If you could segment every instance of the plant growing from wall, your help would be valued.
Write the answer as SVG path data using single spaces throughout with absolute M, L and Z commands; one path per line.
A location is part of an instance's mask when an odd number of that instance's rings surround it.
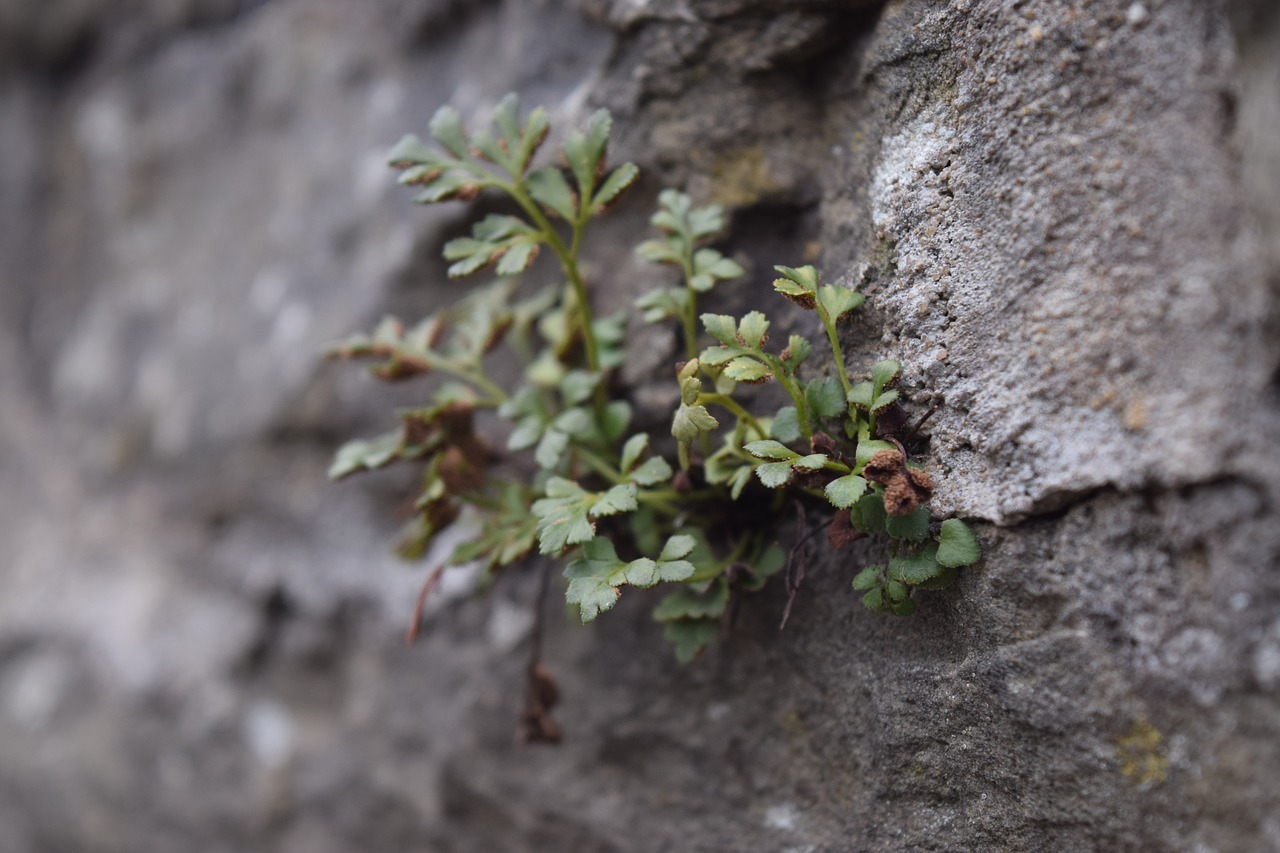
M 465 517 L 477 533 L 447 557 L 446 566 L 478 562 L 493 572 L 539 554 L 563 562 L 567 599 L 587 622 L 613 607 L 626 587 L 669 589 L 653 613 L 684 662 L 715 638 L 736 594 L 757 589 L 787 564 L 792 597 L 802 571 L 774 542 L 776 531 L 741 519 L 774 517 L 784 494 L 833 508 L 827 539 L 838 548 L 864 536 L 880 540 L 883 558 L 852 579 L 867 608 L 902 616 L 916 611 L 918 590 L 943 588 L 980 555 L 975 537 L 961 520 L 931 521 L 927 505 L 934 486 L 896 435 L 905 423 L 895 360 L 876 362 L 865 379 L 847 375 L 838 326 L 864 302 L 862 294 L 822 282 L 814 267 L 778 267 L 774 290 L 818 318 L 834 358 L 835 376 L 809 376 L 804 369 L 815 348 L 807 337 L 792 334 L 781 348 L 769 341 L 770 320 L 758 310 L 739 317 L 698 312 L 698 297 L 745 274 L 737 263 L 709 245 L 725 226 L 718 206 L 695 207 L 686 194 L 665 189 L 651 221 L 659 234 L 636 249 L 641 258 L 678 270 L 679 284 L 648 292 L 636 302 L 646 323 L 675 322 L 681 328 L 685 359 L 675 371 L 681 400 L 671 419 L 671 439 L 631 430 L 632 408 L 613 373 L 625 357 L 626 315 L 596 316 L 581 265 L 584 239 L 591 225 L 638 177 L 634 164 L 605 167 L 611 119 L 601 110 L 563 140 L 561 165 L 534 165 L 550 124 L 543 108 L 522 117 L 518 99 L 512 94 L 501 101 L 487 130 L 468 132 L 455 109 L 444 107 L 429 123 L 434 146 L 407 135 L 388 158 L 418 203 L 432 204 L 493 194 L 507 198 L 519 215 L 491 213 L 443 248 L 450 278 L 491 270 L 497 279 L 473 288 L 458 302 L 409 326 L 391 318 L 332 347 L 334 357 L 374 359 L 373 375 L 392 382 L 434 373 L 448 378 L 427 404 L 399 411 L 397 428 L 377 438 L 350 442 L 339 450 L 329 475 L 336 479 L 399 461 L 417 462 L 424 470 L 413 517 L 398 545 L 406 556 L 422 556 L 437 533 Z M 518 280 L 543 251 L 555 257 L 562 284 L 522 297 Z M 741 385 L 780 385 L 789 402 L 769 416 L 755 415 L 736 394 Z M 501 344 L 511 347 L 525 367 L 516 387 L 505 387 L 486 371 L 486 356 Z M 490 409 L 509 424 L 504 453 L 496 454 L 475 430 L 475 412 Z M 550 689 L 531 671 L 532 694 Z

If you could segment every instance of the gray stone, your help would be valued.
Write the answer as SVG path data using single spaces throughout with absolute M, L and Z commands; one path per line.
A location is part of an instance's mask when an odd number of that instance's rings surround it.
M 0 849 L 7 851 L 442 851 L 1257 850 L 1280 848 L 1280 433 L 1276 399 L 1280 264 L 1280 16 L 1266 0 L 1225 5 L 1188 0 L 976 0 L 877 2 L 410 0 L 373 4 L 307 0 L 36 4 L 0 1 L 0 409 Z M 901 360 L 913 412 L 936 405 L 926 462 L 940 482 L 936 508 L 976 520 L 985 559 L 906 621 L 863 611 L 848 584 L 868 553 L 815 554 L 785 633 L 780 587 L 748 599 L 724 641 L 688 667 L 673 662 L 640 592 L 588 629 L 550 617 L 543 658 L 560 683 L 565 744 L 552 748 L 515 745 L 537 573 L 514 571 L 478 598 L 464 572 L 449 576 L 417 646 L 400 642 L 425 567 L 400 565 L 386 551 L 413 474 L 394 470 L 329 486 L 327 457 L 348 436 L 376 432 L 422 388 L 380 388 L 352 369 L 319 361 L 324 344 L 389 312 L 411 317 L 456 298 L 437 252 L 475 210 L 412 207 L 381 162 L 387 145 L 449 102 L 475 121 L 509 89 L 549 108 L 559 131 L 601 104 L 615 112 L 618 158 L 635 159 L 646 176 L 596 233 L 590 270 L 603 309 L 621 309 L 662 275 L 631 258 L 659 187 L 678 184 L 733 211 L 728 248 L 754 272 L 715 308 L 765 307 L 782 327 L 806 328 L 768 289 L 771 265 L 811 262 L 869 299 L 844 336 L 851 370 L 888 355 Z M 646 406 L 670 403 L 673 337 L 646 336 L 628 372 Z

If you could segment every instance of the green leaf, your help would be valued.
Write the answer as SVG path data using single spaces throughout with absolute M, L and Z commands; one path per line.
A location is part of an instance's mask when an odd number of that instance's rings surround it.
M 564 574 L 570 581 L 566 597 L 569 602 L 578 604 L 583 621 L 588 623 L 601 612 L 611 608 L 619 597 L 619 587 L 625 584 L 643 588 L 651 587 L 660 581 L 677 582 L 685 580 L 694 573 L 693 564 L 681 559 L 693 549 L 693 536 L 676 536 L 669 540 L 659 559 L 641 558 L 625 563 L 619 559 L 611 542 L 603 537 L 596 537 L 585 544 L 579 556 L 566 567 Z
M 878 440 L 863 440 L 859 441 L 855 450 L 855 467 L 860 470 L 876 453 L 885 450 L 893 450 L 897 447 L 888 441 Z
M 887 516 L 884 508 L 882 496 L 874 491 L 863 495 L 850 509 L 850 519 L 853 526 L 864 533 L 876 533 L 885 531 L 885 521 Z
M 886 586 L 886 593 L 889 600 L 895 604 L 903 601 L 909 596 L 909 589 L 903 582 L 896 580 L 891 580 Z
M 789 279 L 775 279 L 773 286 L 776 292 L 786 297 L 791 301 L 803 308 L 811 310 L 815 305 L 815 296 L 813 291 Z
M 534 155 L 544 140 L 550 127 L 550 121 L 546 109 L 542 107 L 536 107 L 530 114 L 521 133 L 521 138 L 519 148 L 518 169 L 522 171 L 527 168 Z
M 872 367 L 872 381 L 876 396 L 880 395 L 884 388 L 898 376 L 901 370 L 901 364 L 895 360 L 881 360 Z
M 845 397 L 839 380 L 834 377 L 825 377 L 812 380 L 805 388 L 805 394 L 806 402 L 811 412 L 819 417 L 832 418 L 842 416 L 846 413 Z
M 725 368 L 724 375 L 728 378 L 737 382 L 756 383 L 772 379 L 772 372 L 766 365 L 749 356 L 742 356 L 732 360 Z
M 739 348 L 728 346 L 716 346 L 705 349 L 700 355 L 699 359 L 702 363 L 712 366 L 720 365 L 737 357 L 741 351 Z
M 764 314 L 758 311 L 751 311 L 743 317 L 738 325 L 737 337 L 742 345 L 752 349 L 760 349 L 763 345 L 767 336 L 770 323 Z
M 463 194 L 467 191 L 476 187 L 475 177 L 462 173 L 452 172 L 442 175 L 428 184 L 424 190 L 413 197 L 412 202 L 419 204 L 433 204 L 449 200 Z
M 710 432 L 718 428 L 719 423 L 708 411 L 705 406 L 682 404 L 677 411 L 673 419 L 672 434 L 677 440 L 684 444 L 691 442 L 700 434 Z
M 653 616 L 656 621 L 665 622 L 674 620 L 695 619 L 718 617 L 724 613 L 729 599 L 729 590 L 727 584 L 720 582 L 714 584 L 705 592 L 700 593 L 687 586 L 680 587 L 668 594 L 654 610 Z
M 683 316 L 690 298 L 687 288 L 679 289 L 656 289 L 645 293 L 636 299 L 634 304 L 636 308 L 642 311 L 642 319 L 647 323 L 655 323 L 671 318 L 677 318 Z
M 883 587 L 877 586 L 868 591 L 863 597 L 862 602 L 869 609 L 885 612 L 888 608 L 884 601 L 883 592 Z
M 916 585 L 923 589 L 937 590 L 946 588 L 952 585 L 958 577 L 958 573 L 955 568 L 944 567 L 933 577 Z
M 591 325 L 599 347 L 599 366 L 606 370 L 618 367 L 626 360 L 625 341 L 629 313 L 623 310 L 604 317 L 597 317 Z
M 632 482 L 611 487 L 590 506 L 589 513 L 592 518 L 615 515 L 619 513 L 633 511 L 638 508 L 637 495 L 637 486 Z
M 777 460 L 783 459 L 790 460 L 797 459 L 800 455 L 774 440 L 762 440 L 749 443 L 743 449 L 757 458 Z
M 827 454 L 814 454 L 806 455 L 794 460 L 792 464 L 794 468 L 805 471 L 814 471 L 821 470 L 824 466 L 828 459 Z
M 668 462 L 660 457 L 654 457 L 647 460 L 628 475 L 630 480 L 642 486 L 652 486 L 670 479 L 674 473 Z
M 816 290 L 816 302 L 831 320 L 838 320 L 845 314 L 861 305 L 864 301 L 864 295 L 842 287 L 837 287 L 830 285 L 824 285 Z
M 470 158 L 470 149 L 460 115 L 452 106 L 442 106 L 435 114 L 428 125 L 433 137 L 458 158 L 465 160 Z
M 509 173 L 513 173 L 515 170 L 513 161 L 500 143 L 490 132 L 481 130 L 472 134 L 470 140 L 472 148 L 484 158 L 496 164 Z
M 536 256 L 540 243 L 540 235 L 526 223 L 512 216 L 491 214 L 473 226 L 471 237 L 457 238 L 446 243 L 443 252 L 445 259 L 455 262 L 448 268 L 450 277 L 465 276 L 491 264 L 497 263 L 497 272 L 501 275 L 515 275 L 527 268 Z
M 896 539 L 911 541 L 922 541 L 928 537 L 930 517 L 927 506 L 921 506 L 905 516 L 886 516 L 885 523 L 886 532 L 892 537 Z
M 676 265 L 681 264 L 681 254 L 679 248 L 675 247 L 667 240 L 647 240 L 638 245 L 635 252 L 638 256 L 649 262 Z
M 708 334 L 723 344 L 730 346 L 738 345 L 737 336 L 737 325 L 733 317 L 729 315 L 719 315 L 706 313 L 701 315 L 700 319 Z
M 492 115 L 491 120 L 503 140 L 507 142 L 509 148 L 515 151 L 521 137 L 520 116 L 520 100 L 518 94 L 513 92 L 505 95 L 496 106 Z
M 696 548 L 697 540 L 691 535 L 675 535 L 669 538 L 660 555 L 659 559 L 663 561 L 671 561 L 680 560 L 688 556 Z
M 770 433 L 773 438 L 781 442 L 793 442 L 799 440 L 802 434 L 798 420 L 798 415 L 794 406 L 788 406 L 779 410 L 773 419 L 770 426 Z
M 605 155 L 612 127 L 612 117 L 607 109 L 599 109 L 589 118 L 587 127 L 585 152 L 588 158 L 588 164 L 594 172 Z
M 695 572 L 695 567 L 691 562 L 681 559 L 661 560 L 656 563 L 657 578 L 662 581 L 669 582 L 680 582 L 689 579 Z
M 923 583 L 932 579 L 939 575 L 943 569 L 936 560 L 937 548 L 936 544 L 931 543 L 915 555 L 891 557 L 889 565 L 889 573 L 891 577 L 912 585 Z
M 762 588 L 764 580 L 780 572 L 786 565 L 787 553 L 776 543 L 769 546 L 759 557 L 753 567 Z M 748 583 L 747 587 L 751 589 L 755 588 L 754 583 Z
M 719 632 L 718 621 L 706 619 L 694 619 L 667 622 L 664 629 L 664 637 L 675 646 L 676 659 L 683 664 L 690 663 L 701 651 L 715 640 Z
M 871 410 L 875 413 L 881 412 L 898 399 L 899 393 L 898 389 L 892 389 L 876 397 Z
M 627 162 L 620 166 L 611 173 L 601 186 L 593 199 L 590 211 L 591 215 L 597 215 L 633 184 L 639 174 L 639 169 L 632 163 Z
M 610 540 L 600 537 L 587 541 L 579 557 L 568 564 L 563 575 L 570 581 L 565 595 L 567 602 L 578 605 L 581 619 L 585 623 L 592 621 L 602 612 L 612 608 L 620 596 L 617 584 L 611 583 L 612 575 L 623 567 Z
M 560 390 L 566 404 L 572 406 L 582 403 L 588 400 L 600 382 L 601 374 L 581 369 L 574 369 L 567 372 L 560 382 Z
M 789 482 L 792 474 L 792 465 L 790 461 L 761 464 L 755 468 L 756 473 L 762 484 L 769 488 L 778 488 Z
M 456 566 L 480 560 L 488 571 L 509 565 L 525 557 L 536 542 L 537 520 L 528 510 L 528 494 L 522 485 L 511 483 L 500 484 L 497 505 L 481 515 L 482 530 L 476 539 L 458 544 L 448 559 L 448 564 Z
M 546 469 L 551 469 L 556 467 L 568 446 L 569 437 L 566 433 L 554 428 L 545 431 L 537 445 L 534 456 L 535 460 L 540 467 Z
M 791 335 L 787 345 L 782 354 L 782 360 L 793 373 L 797 370 L 802 363 L 807 359 L 812 352 L 812 345 L 807 338 L 797 335 Z
M 852 583 L 853 589 L 861 591 L 871 589 L 879 584 L 881 567 L 878 565 L 872 565 L 865 568 L 856 575 Z
M 867 481 L 861 476 L 851 474 L 829 482 L 825 489 L 825 493 L 832 505 L 838 508 L 849 508 L 863 496 L 868 486 Z
M 500 257 L 494 271 L 501 276 L 510 276 L 517 275 L 525 271 L 535 260 L 539 250 L 539 244 L 529 241 L 518 241 L 513 243 Z
M 743 268 L 734 261 L 725 257 L 717 250 L 710 248 L 703 248 L 693 254 L 692 261 L 693 276 L 688 280 L 688 286 L 698 292 L 706 292 L 712 289 L 716 281 L 738 278 L 746 274 Z
M 606 404 L 601 414 L 600 421 L 600 428 L 605 440 L 611 443 L 615 442 L 626 432 L 631 421 L 632 413 L 630 404 L 624 400 L 614 400 Z
M 544 207 L 566 221 L 571 222 L 575 221 L 577 212 L 577 202 L 573 192 L 560 169 L 552 167 L 544 167 L 529 173 L 525 179 L 529 194 Z
M 818 288 L 819 274 L 815 267 L 808 265 L 798 268 L 792 268 L 778 265 L 774 267 L 775 270 L 806 291 L 812 293 Z
M 893 614 L 900 617 L 906 617 L 914 614 L 918 608 L 917 602 L 911 598 L 907 598 L 891 605 L 890 609 Z
M 547 424 L 545 420 L 537 415 L 531 415 L 520 420 L 509 437 L 506 449 L 514 451 L 524 450 L 537 444 L 543 434 Z
M 392 148 L 387 156 L 388 165 L 398 169 L 407 169 L 411 167 L 425 164 L 434 165 L 439 159 L 437 155 L 421 141 L 419 137 L 413 134 L 406 134 Z
M 597 110 L 589 119 L 586 132 L 575 131 L 569 134 L 564 143 L 563 152 L 573 174 L 581 197 L 591 198 L 597 174 L 605 153 L 612 122 L 608 110 Z
M 532 513 L 539 518 L 538 532 L 540 543 L 540 553 L 547 555 L 559 553 L 566 546 L 589 541 L 595 534 L 595 529 L 588 517 L 588 509 L 594 498 L 574 482 L 553 476 L 547 482 L 546 491 L 547 497 L 534 502 L 531 508 Z
M 372 470 L 385 466 L 399 455 L 403 440 L 403 430 L 397 429 L 370 440 L 355 440 L 347 442 L 337 452 L 327 475 L 332 480 L 339 480 L 361 470 Z
M 588 409 L 581 407 L 575 407 L 566 410 L 556 417 L 552 423 L 555 428 L 575 438 L 583 440 L 590 440 L 594 435 L 596 427 L 593 413 Z
M 848 403 L 864 408 L 869 410 L 873 404 L 875 395 L 874 387 L 871 382 L 860 382 L 852 387 L 847 396 Z
M 688 212 L 688 235 L 695 240 L 703 239 L 717 235 L 724 228 L 723 209 L 720 205 L 713 204 L 702 208 L 693 209 Z
M 624 567 L 622 578 L 626 583 L 639 588 L 648 588 L 654 586 L 659 580 L 656 562 L 649 558 L 640 558 L 629 563 Z
M 940 565 L 947 567 L 956 567 L 970 565 L 978 561 L 981 555 L 981 551 L 978 541 L 969 526 L 959 519 L 949 519 L 942 522 L 938 541 L 937 560 Z
M 531 383 L 539 388 L 548 389 L 553 389 L 557 387 L 565 372 L 564 364 L 559 359 L 552 350 L 548 349 L 539 354 L 525 369 L 525 374 Z
M 732 500 L 738 500 L 743 490 L 750 479 L 752 468 L 744 465 L 735 471 L 728 481 Z
M 640 433 L 630 437 L 623 446 L 620 458 L 620 470 L 624 475 L 630 472 L 648 448 L 650 436 L 646 433 Z

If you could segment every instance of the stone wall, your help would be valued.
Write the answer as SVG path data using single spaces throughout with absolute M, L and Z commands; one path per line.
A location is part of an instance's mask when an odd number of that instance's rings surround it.
M 1276 398 L 1280 345 L 1280 17 L 1266 0 L 974 0 L 879 2 L 712 0 L 385 0 L 0 1 L 0 639 L 0 849 L 7 851 L 455 851 L 1280 850 L 1280 427 Z M 326 342 L 392 312 L 410 316 L 454 298 L 438 250 L 470 220 L 465 207 L 413 208 L 382 162 L 387 146 L 448 102 L 479 118 L 508 90 L 547 106 L 561 128 L 603 104 L 615 112 L 618 153 L 644 168 L 644 180 L 604 224 L 592 250 L 602 305 L 621 308 L 661 275 L 630 259 L 659 187 L 678 184 L 733 211 L 729 248 L 756 271 L 724 305 L 768 303 L 771 264 L 811 262 L 869 297 L 846 342 L 852 365 L 898 357 L 917 406 L 934 405 L 929 463 L 944 483 L 936 507 L 975 520 L 986 559 L 902 622 L 861 610 L 845 557 L 817 557 L 783 634 L 781 585 L 747 602 L 726 639 L 688 667 L 675 665 L 639 593 L 588 630 L 551 614 L 545 658 L 562 685 L 561 747 L 514 744 L 536 581 L 514 572 L 479 599 L 451 575 L 417 646 L 400 640 L 424 571 L 387 554 L 411 475 L 393 471 L 333 486 L 323 480 L 330 453 L 348 436 L 377 431 L 415 389 L 389 390 L 317 357 Z M 628 369 L 642 400 L 668 395 L 671 338 L 647 332 Z

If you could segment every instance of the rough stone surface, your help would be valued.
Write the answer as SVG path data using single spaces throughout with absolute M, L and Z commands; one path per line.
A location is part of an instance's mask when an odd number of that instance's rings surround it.
M 1280 324 L 1280 18 L 1270 2 L 1071 0 L 832 1 L 626 0 L 347 3 L 336 0 L 148 0 L 123 4 L 0 0 L 0 569 L 0 846 L 4 851 L 441 851 L 1280 850 L 1280 421 L 1277 404 Z M 414 398 L 316 360 L 323 343 L 390 311 L 412 316 L 452 298 L 437 251 L 468 219 L 468 210 L 412 208 L 381 164 L 384 148 L 446 101 L 479 118 L 509 89 L 548 106 L 561 126 L 604 104 L 646 178 L 596 235 L 594 272 L 604 307 L 622 307 L 656 275 L 629 258 L 658 187 L 676 183 L 734 210 L 729 249 L 756 266 L 751 282 L 724 304 L 767 304 L 771 264 L 812 262 L 870 297 L 846 336 L 851 366 L 900 357 L 915 408 L 939 405 L 929 424 L 939 509 L 976 519 L 986 558 L 910 620 L 890 621 L 857 607 L 846 559 L 817 559 L 782 635 L 780 589 L 748 601 L 728 639 L 686 668 L 672 662 L 639 594 L 588 631 L 553 618 L 545 656 L 563 687 L 561 748 L 514 745 L 534 577 L 515 572 L 480 599 L 452 576 L 418 646 L 399 641 L 422 575 L 385 555 L 409 475 L 391 472 L 332 487 L 323 478 L 329 454 L 347 435 L 378 430 L 392 406 Z M 662 399 L 670 337 L 648 336 L 630 370 L 647 399 Z

